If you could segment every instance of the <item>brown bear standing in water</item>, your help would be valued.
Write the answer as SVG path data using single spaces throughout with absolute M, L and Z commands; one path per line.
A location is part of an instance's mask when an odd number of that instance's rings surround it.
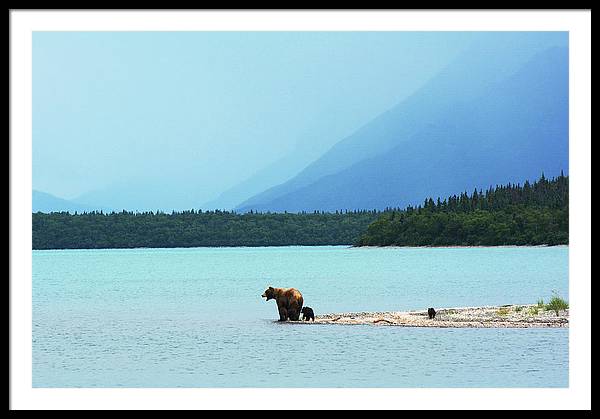
M 278 313 L 279 311 L 280 321 L 292 320 L 293 321 L 298 321 L 300 316 L 301 311 L 303 304 L 303 298 L 301 293 L 297 290 L 293 288 L 278 288 L 268 287 L 261 297 L 266 298 L 266 300 L 275 299 L 277 303 Z

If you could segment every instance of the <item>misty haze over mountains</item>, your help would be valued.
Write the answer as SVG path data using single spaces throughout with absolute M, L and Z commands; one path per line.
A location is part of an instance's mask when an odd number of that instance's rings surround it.
M 237 209 L 241 211 L 299 211 L 399 207 L 417 204 L 429 196 L 443 196 L 504 183 L 535 179 L 543 172 L 550 176 L 558 175 L 562 169 L 568 174 L 568 49 L 555 47 L 537 54 L 513 75 L 484 87 L 479 94 L 463 95 L 462 83 L 473 86 L 471 78 L 456 79 L 453 71 L 443 74 L 415 95 L 364 127 L 353 136 L 336 145 L 326 154 L 290 181 L 266 191 L 241 204 Z
M 205 185 L 199 184 L 191 173 L 189 181 L 198 191 L 172 187 L 173 179 L 161 178 L 160 167 L 147 178 L 130 179 L 84 193 L 69 201 L 33 191 L 33 211 L 78 211 L 94 209 L 159 210 L 184 209 L 173 202 L 198 202 L 193 208 L 267 212 L 360 209 L 379 209 L 419 204 L 427 197 L 445 196 L 501 184 L 537 179 L 543 171 L 548 178 L 568 170 L 568 47 L 554 36 L 548 38 L 542 33 L 507 33 L 499 35 L 483 35 L 410 95 L 372 120 L 362 120 L 364 125 L 345 138 L 333 139 L 325 129 L 308 131 L 311 141 L 299 141 L 294 150 L 245 178 L 241 174 L 239 183 L 222 191 L 214 200 L 206 201 Z M 331 116 L 322 112 L 322 119 L 315 127 L 323 126 Z M 209 156 L 204 156 L 196 163 L 200 169 Z M 146 202 L 139 207 L 132 208 L 132 202 Z

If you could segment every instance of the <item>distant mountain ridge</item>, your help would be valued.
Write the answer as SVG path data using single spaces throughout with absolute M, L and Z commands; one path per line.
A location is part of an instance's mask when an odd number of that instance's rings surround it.
M 284 182 L 294 177 L 312 161 L 319 156 L 320 152 L 316 150 L 310 144 L 298 143 L 293 152 L 288 154 L 250 176 L 245 180 L 237 184 L 223 192 L 215 199 L 207 202 L 201 205 L 201 209 L 210 210 L 218 209 L 225 210 L 231 210 L 241 203 L 270 187 L 275 183 Z
M 81 204 L 54 196 L 54 195 L 36 190 L 32 190 L 32 213 L 41 212 L 45 213 L 58 212 L 68 212 L 72 213 L 77 212 L 89 212 L 102 209 L 106 210 L 105 208 L 95 207 Z
M 463 75 L 458 70 L 460 65 L 451 66 L 413 97 L 380 116 L 337 145 L 293 179 L 257 195 L 238 206 L 238 211 L 301 211 L 397 207 L 417 203 L 426 196 L 442 196 L 463 191 L 465 186 L 483 188 L 496 184 L 536 178 L 544 171 L 548 176 L 557 175 L 562 169 L 568 174 L 568 48 L 554 47 L 539 52 L 523 64 L 502 70 L 502 78 L 493 72 L 493 54 L 482 57 L 467 57 L 467 62 L 488 61 L 467 74 L 472 67 L 463 65 Z M 482 68 L 490 74 L 477 74 Z

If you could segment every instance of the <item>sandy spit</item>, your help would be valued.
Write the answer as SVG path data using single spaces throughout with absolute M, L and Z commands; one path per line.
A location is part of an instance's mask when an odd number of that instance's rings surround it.
M 335 313 L 315 316 L 315 322 L 302 322 L 302 324 L 322 324 L 361 325 L 388 326 L 418 327 L 459 328 L 547 328 L 568 327 L 568 310 L 560 311 L 558 317 L 554 311 L 547 311 L 534 305 L 504 305 L 499 306 L 448 308 L 436 309 L 436 315 L 434 319 L 428 319 L 427 310 L 398 312 L 373 312 Z

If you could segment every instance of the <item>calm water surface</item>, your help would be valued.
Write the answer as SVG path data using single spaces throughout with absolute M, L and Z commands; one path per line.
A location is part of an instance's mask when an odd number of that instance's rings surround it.
M 438 307 L 534 303 L 540 298 L 548 300 L 554 290 L 568 300 L 568 248 L 354 248 L 332 246 L 314 247 L 150 249 L 33 251 L 33 386 L 39 387 L 568 387 L 568 329 L 452 329 L 327 325 L 279 324 L 275 302 L 259 298 L 267 285 L 299 288 L 315 313 L 424 309 L 431 306 Z

